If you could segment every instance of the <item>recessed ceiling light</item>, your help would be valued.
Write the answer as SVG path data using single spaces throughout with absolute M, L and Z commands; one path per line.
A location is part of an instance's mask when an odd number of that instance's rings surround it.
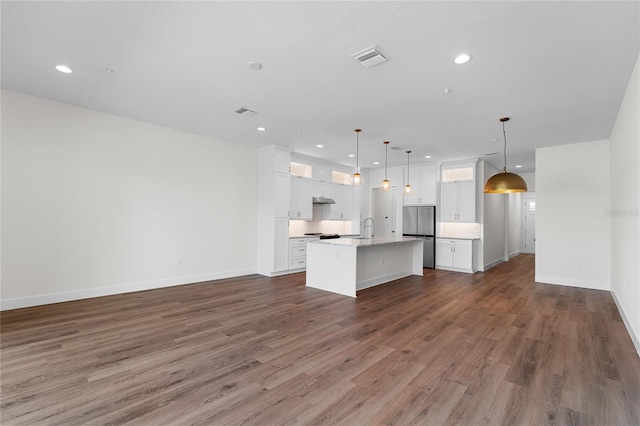
M 425 158 L 429 159 L 432 157 L 430 155 L 426 155 Z
M 461 54 L 457 56 L 454 61 L 457 64 L 464 64 L 470 61 L 471 58 L 472 57 L 467 54 Z
M 518 168 L 520 168 L 524 167 L 520 164 L 519 164 L 514 167 Z
M 250 61 L 248 65 L 251 69 L 255 70 L 259 70 L 262 68 L 262 64 L 256 61 Z
M 379 163 L 380 162 L 376 161 L 372 163 L 375 165 L 379 165 Z
M 115 71 L 112 69 L 106 68 L 105 71 L 106 73 L 111 74 Z
M 59 71 L 65 73 L 71 73 L 73 72 L 70 68 L 65 65 L 57 65 L 55 68 Z
M 444 88 L 444 93 L 446 94 L 450 94 L 452 92 L 451 89 L 446 88 L 445 90 Z
M 316 144 L 317 148 L 323 148 L 323 145 L 322 144 L 318 144 L 317 146 Z
M 257 127 L 257 130 L 262 132 L 266 131 L 266 128 L 264 127 Z
M 354 154 L 350 154 L 349 153 L 348 157 L 352 158 L 356 156 Z

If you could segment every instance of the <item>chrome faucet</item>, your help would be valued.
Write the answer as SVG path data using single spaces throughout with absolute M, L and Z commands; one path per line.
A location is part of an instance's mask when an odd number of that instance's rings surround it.
M 369 217 L 364 220 L 364 222 L 363 227 L 365 231 L 365 238 L 366 236 L 366 229 L 369 227 L 371 228 L 371 238 L 375 237 L 374 236 L 374 227 L 375 229 L 374 219 L 370 217 Z M 371 225 L 367 226 L 368 221 L 371 221 Z

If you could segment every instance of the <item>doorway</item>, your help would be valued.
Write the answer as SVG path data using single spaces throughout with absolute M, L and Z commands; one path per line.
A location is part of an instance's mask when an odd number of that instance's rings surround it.
M 380 237 L 389 238 L 393 237 L 395 234 L 395 188 L 393 188 L 389 191 L 385 192 L 380 188 L 373 188 L 372 193 L 373 215 L 372 214 L 375 224 L 375 235 Z
M 524 219 L 524 242 L 523 253 L 535 253 L 535 223 L 536 201 L 536 197 L 527 196 L 524 200 L 524 213 L 523 211 Z

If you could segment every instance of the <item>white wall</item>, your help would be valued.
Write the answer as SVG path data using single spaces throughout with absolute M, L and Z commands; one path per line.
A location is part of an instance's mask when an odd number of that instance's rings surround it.
M 640 127 L 638 118 L 640 114 L 640 58 L 636 64 L 610 138 L 611 192 L 610 216 L 611 228 L 611 290 L 638 352 L 640 353 L 640 218 Z
M 254 149 L 13 92 L 2 91 L 2 273 L 1 306 L 6 309 L 254 273 L 256 268 L 257 153 Z
M 529 172 L 531 173 L 517 173 L 517 170 L 516 173 L 524 179 L 527 185 L 528 192 L 535 192 L 535 173 Z
M 523 250 L 523 225 L 524 227 L 523 218 L 523 210 L 524 196 L 522 195 L 528 193 L 510 193 L 507 198 L 508 200 L 508 207 L 509 211 L 508 216 L 508 254 L 510 257 L 518 254 Z
M 536 256 L 535 279 L 539 282 L 606 290 L 610 289 L 610 222 L 605 213 L 609 207 L 609 141 L 597 141 L 536 149 Z
M 482 172 L 482 180 L 479 184 L 479 193 L 482 200 L 482 212 L 483 246 L 481 270 L 487 270 L 505 260 L 505 204 L 508 198 L 508 194 L 486 194 L 483 192 L 484 184 L 490 177 L 501 171 L 486 162 L 480 162 L 485 166 L 481 168 Z
M 402 166 L 390 167 L 387 170 L 387 178 L 390 182 L 392 186 L 396 188 L 395 195 L 395 236 L 402 236 L 402 222 L 404 195 L 403 196 L 404 180 L 404 170 Z M 385 175 L 385 171 L 383 167 L 382 169 L 374 169 L 369 171 L 369 178 L 367 185 L 370 191 L 375 188 L 380 188 Z M 370 194 L 370 199 L 373 200 L 373 198 Z

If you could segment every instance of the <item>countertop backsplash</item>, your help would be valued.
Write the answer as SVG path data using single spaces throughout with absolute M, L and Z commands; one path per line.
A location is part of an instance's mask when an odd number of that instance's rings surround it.
M 480 239 L 480 223 L 467 223 L 445 222 L 441 222 L 439 231 L 436 236 L 443 238 L 472 239 Z
M 352 221 L 332 220 L 322 220 L 322 211 L 323 205 L 318 204 L 313 206 L 313 218 L 311 221 L 297 220 L 289 220 L 289 233 L 290 237 L 296 237 L 303 236 L 307 233 L 320 233 L 345 235 L 352 234 Z M 359 230 L 356 230 L 355 234 L 359 234 Z

